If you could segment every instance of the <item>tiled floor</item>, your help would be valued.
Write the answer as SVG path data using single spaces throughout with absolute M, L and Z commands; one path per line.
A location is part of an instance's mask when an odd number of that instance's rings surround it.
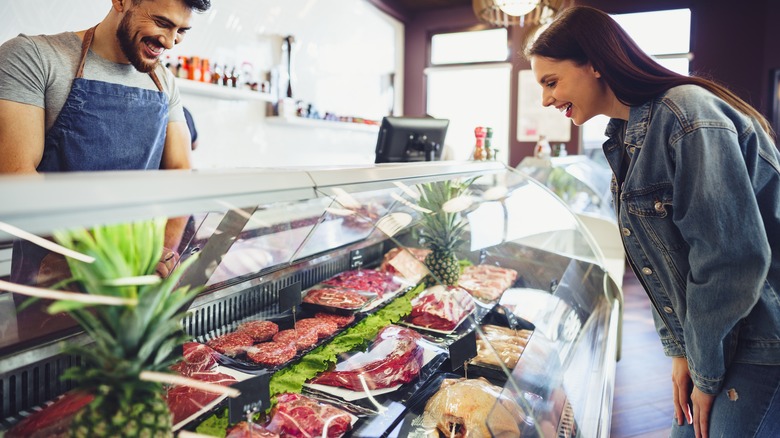
M 612 418 L 611 437 L 618 438 L 653 438 L 668 437 L 674 414 L 672 403 L 671 370 L 671 359 L 665 356 L 655 330 L 651 313 L 651 304 L 633 272 L 628 268 L 624 277 L 623 288 L 625 303 L 623 329 L 622 358 L 617 364 Z

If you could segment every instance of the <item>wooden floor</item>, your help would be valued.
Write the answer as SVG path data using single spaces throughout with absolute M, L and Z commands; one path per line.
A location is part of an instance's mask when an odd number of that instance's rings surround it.
M 653 438 L 668 437 L 674 414 L 672 403 L 671 370 L 671 359 L 665 356 L 654 327 L 651 311 L 651 304 L 640 284 L 631 269 L 627 269 L 624 277 L 623 290 L 625 302 L 623 328 L 622 357 L 617 364 L 612 419 L 611 438 Z

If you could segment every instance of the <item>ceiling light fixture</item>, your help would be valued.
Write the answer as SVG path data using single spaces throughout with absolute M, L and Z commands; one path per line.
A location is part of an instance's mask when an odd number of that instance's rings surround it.
M 517 17 L 525 15 L 534 10 L 539 4 L 541 0 L 494 0 L 499 9 L 508 15 Z
M 512 26 L 525 27 L 537 27 L 551 21 L 554 15 L 564 8 L 572 0 L 472 0 L 473 10 L 478 19 L 495 26 L 508 27 Z

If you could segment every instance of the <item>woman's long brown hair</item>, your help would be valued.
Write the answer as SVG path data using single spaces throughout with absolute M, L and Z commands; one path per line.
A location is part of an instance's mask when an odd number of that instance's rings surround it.
M 681 75 L 662 66 L 641 50 L 629 35 L 607 14 L 597 9 L 585 6 L 574 6 L 563 10 L 560 14 L 525 50 L 525 57 L 539 56 L 559 60 L 569 60 L 581 65 L 590 62 L 594 69 L 599 72 L 621 103 L 631 106 L 641 105 L 673 87 L 685 84 L 698 85 L 708 90 L 744 114 L 757 120 L 765 132 L 774 138 L 774 132 L 765 117 L 749 104 L 725 87 L 705 78 Z

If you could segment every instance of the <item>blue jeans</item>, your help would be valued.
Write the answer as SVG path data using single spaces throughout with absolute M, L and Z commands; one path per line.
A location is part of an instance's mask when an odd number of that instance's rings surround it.
M 709 425 L 709 437 L 716 438 L 780 437 L 780 366 L 768 366 L 733 363 L 728 369 L 723 390 L 717 395 L 712 408 Z M 671 438 L 695 437 L 694 426 L 687 424 L 680 426 L 674 421 Z

